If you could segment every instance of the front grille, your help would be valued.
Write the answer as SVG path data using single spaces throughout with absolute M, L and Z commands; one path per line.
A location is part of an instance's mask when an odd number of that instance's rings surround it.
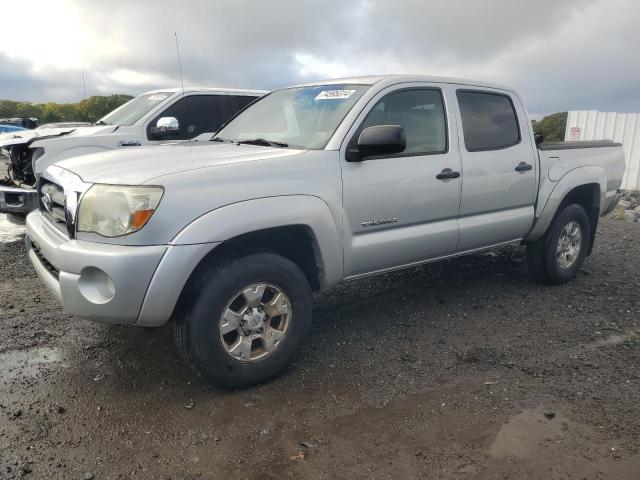
M 32 250 L 41 262 L 46 269 L 50 273 L 57 279 L 59 275 L 59 270 L 52 264 L 47 260 L 38 246 L 35 242 L 31 241 Z
M 38 192 L 40 209 L 43 215 L 60 230 L 66 233 L 65 197 L 63 188 L 59 185 L 47 179 L 41 177 Z
M 32 162 L 33 150 L 26 146 L 22 145 L 12 146 L 10 153 L 10 163 L 11 161 L 10 176 L 13 181 L 20 185 L 25 184 L 31 186 L 35 186 L 36 180 L 32 166 Z

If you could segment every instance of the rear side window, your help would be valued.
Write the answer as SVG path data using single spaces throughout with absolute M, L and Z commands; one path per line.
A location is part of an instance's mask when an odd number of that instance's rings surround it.
M 457 94 L 461 115 L 466 149 L 470 152 L 504 149 L 520 143 L 520 133 L 516 113 L 511 99 L 505 95 L 485 92 L 458 90 Z
M 441 91 L 434 89 L 409 89 L 391 93 L 382 98 L 370 111 L 352 140 L 355 146 L 362 130 L 368 127 L 382 125 L 399 125 L 404 128 L 407 144 L 405 149 L 399 156 L 414 155 L 439 154 L 447 152 L 447 134 L 445 114 Z

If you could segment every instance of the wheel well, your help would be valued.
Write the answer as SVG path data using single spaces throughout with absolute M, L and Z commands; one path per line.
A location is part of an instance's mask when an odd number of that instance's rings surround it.
M 194 270 L 185 285 L 176 306 L 176 313 L 180 313 L 181 307 L 191 303 L 191 297 L 195 292 L 195 283 L 202 273 L 225 260 L 242 256 L 249 253 L 268 252 L 280 255 L 294 262 L 305 274 L 313 291 L 319 290 L 321 283 L 320 278 L 321 270 L 315 237 L 309 227 L 302 225 L 291 225 L 260 230 L 240 235 L 224 242 L 205 256 Z
M 585 210 L 590 221 L 591 229 L 590 237 L 590 242 L 587 254 L 591 253 L 594 243 L 596 230 L 600 213 L 600 186 L 596 183 L 579 186 L 573 189 L 565 196 L 557 210 L 558 215 L 562 211 L 565 206 L 575 203 L 581 205 Z

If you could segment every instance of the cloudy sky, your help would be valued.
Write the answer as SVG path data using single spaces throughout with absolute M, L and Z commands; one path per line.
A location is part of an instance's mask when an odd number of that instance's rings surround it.
M 83 97 L 82 75 L 85 71 L 87 95 L 117 93 L 136 94 L 150 89 L 177 85 L 179 79 L 173 32 L 178 34 L 186 85 L 219 86 L 272 89 L 306 81 L 343 76 L 385 73 L 420 73 L 492 80 L 515 86 L 521 91 L 532 115 L 571 109 L 591 109 L 640 112 L 640 0 L 405 0 L 160 0 L 137 2 L 126 0 L 0 0 L 2 19 L 2 41 L 0 45 L 0 98 L 34 101 L 76 101 Z

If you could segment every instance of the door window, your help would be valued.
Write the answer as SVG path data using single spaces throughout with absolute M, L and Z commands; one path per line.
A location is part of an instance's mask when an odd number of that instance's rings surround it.
M 457 94 L 461 115 L 466 149 L 470 152 L 505 149 L 520 143 L 520 133 L 516 113 L 511 99 L 505 95 L 487 92 L 458 90 Z
M 448 148 L 445 111 L 441 91 L 436 89 L 409 89 L 391 93 L 382 98 L 371 110 L 354 136 L 351 143 L 350 148 L 355 148 L 360 133 L 367 127 L 382 125 L 399 125 L 404 128 L 406 139 L 406 149 L 402 153 L 391 156 L 425 155 L 446 153 Z
M 181 99 L 166 109 L 150 122 L 148 129 L 148 136 L 151 140 L 153 136 L 150 129 L 156 126 L 157 120 L 162 117 L 175 117 L 179 123 L 179 133 L 170 137 L 173 140 L 184 140 L 193 138 L 203 133 L 211 132 L 212 133 L 216 132 L 222 125 L 235 111 L 230 104 L 230 98 L 226 95 L 192 95 Z

